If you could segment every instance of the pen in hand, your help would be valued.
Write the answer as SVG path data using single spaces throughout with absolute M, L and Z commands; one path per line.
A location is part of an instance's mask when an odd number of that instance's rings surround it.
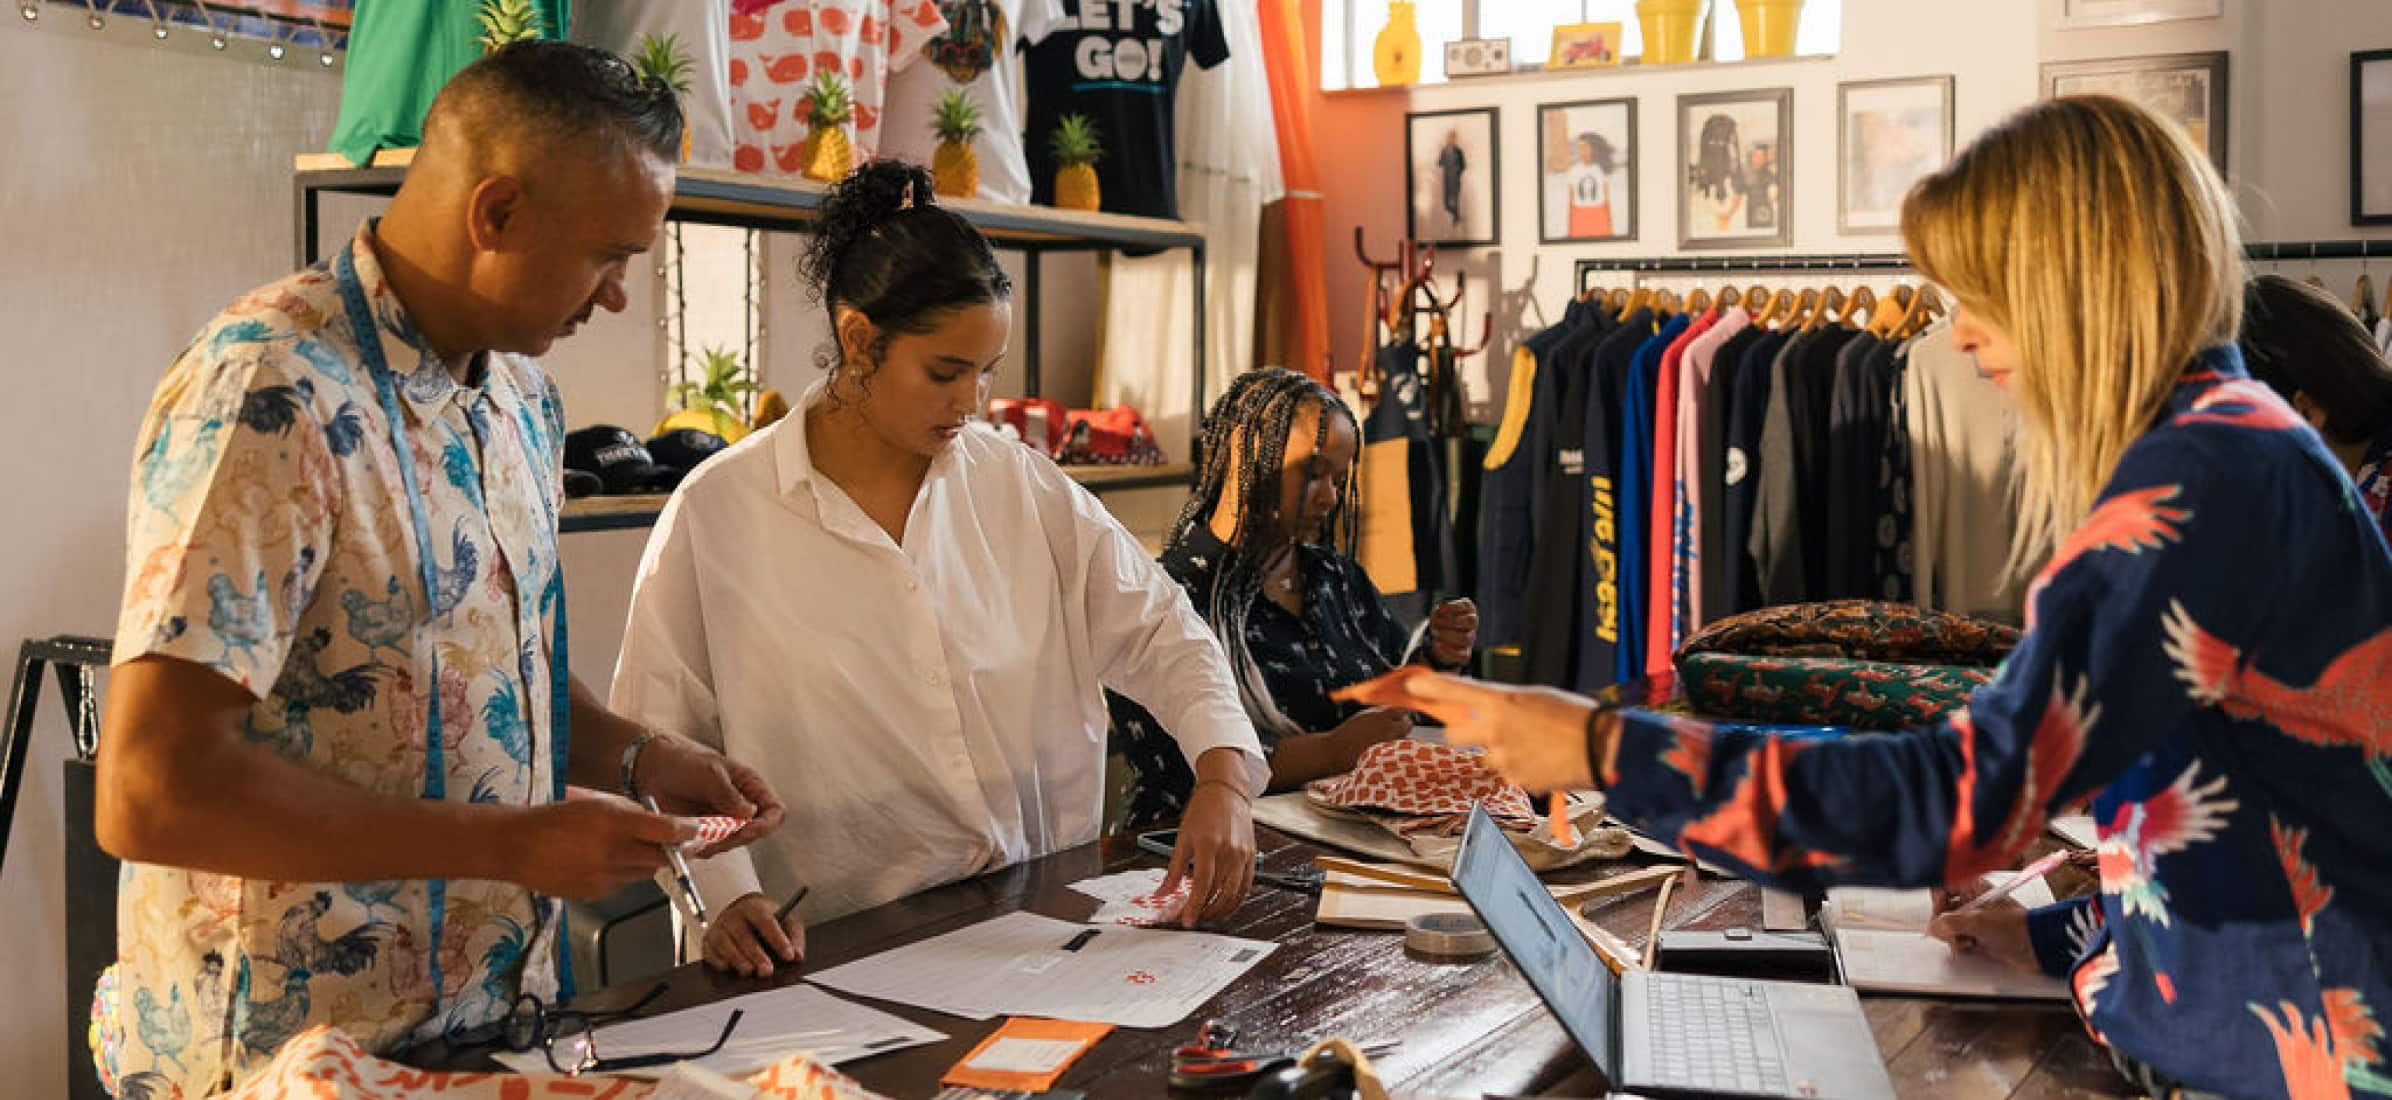
M 807 895 L 810 887 L 801 885 L 792 896 L 777 909 L 774 916 L 776 924 L 784 926 L 788 917 Z
M 698 925 L 703 926 L 708 922 L 708 915 L 702 899 L 695 885 L 684 857 L 677 845 L 666 844 L 661 846 L 669 862 L 689 915 Z M 660 814 L 664 813 L 653 797 L 645 797 L 641 800 L 650 812 Z

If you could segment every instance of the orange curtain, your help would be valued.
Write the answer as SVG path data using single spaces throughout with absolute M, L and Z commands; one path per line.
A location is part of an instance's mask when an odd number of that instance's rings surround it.
M 1327 382 L 1329 341 L 1325 274 L 1325 215 L 1312 144 L 1312 111 L 1319 92 L 1308 44 L 1300 0 L 1259 0 L 1260 24 L 1284 182 L 1283 222 L 1286 236 L 1287 278 L 1279 281 L 1283 300 L 1263 303 L 1265 311 L 1277 310 L 1289 320 L 1287 365 Z

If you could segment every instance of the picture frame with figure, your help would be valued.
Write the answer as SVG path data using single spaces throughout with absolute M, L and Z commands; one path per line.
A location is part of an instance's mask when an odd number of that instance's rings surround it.
M 1791 245 L 1792 241 L 1792 91 L 1791 87 L 1678 96 L 1677 162 L 1679 247 L 1692 250 Z
M 2134 101 L 2176 122 L 2199 145 L 2206 149 L 2221 176 L 2228 176 L 2228 105 L 2229 53 L 2213 52 L 2110 58 L 2042 65 L 2043 94 L 2047 98 L 2083 94 L 2108 94 Z
M 1638 234 L 1637 176 L 1638 172 L 1637 99 L 1625 98 L 1542 104 L 1538 106 L 1539 204 L 1540 241 L 1546 244 L 1635 240 Z
M 1838 89 L 1838 230 L 1845 235 L 1899 234 L 1902 201 L 1916 182 L 1950 162 L 1954 146 L 1954 77 L 1946 75 L 1842 83 Z
M 1406 117 L 1407 236 L 1416 242 L 1451 247 L 1490 247 L 1499 242 L 1500 186 L 1498 110 L 1491 107 L 1409 113 Z

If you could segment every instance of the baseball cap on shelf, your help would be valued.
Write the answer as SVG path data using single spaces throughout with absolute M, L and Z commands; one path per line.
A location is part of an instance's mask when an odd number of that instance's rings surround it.
M 612 495 L 668 492 L 678 484 L 683 472 L 658 463 L 639 438 L 626 429 L 608 424 L 573 430 L 566 438 L 564 466 L 571 470 L 581 470 L 599 476 L 605 493 Z
M 727 448 L 729 444 L 721 436 L 695 428 L 676 428 L 648 439 L 647 448 L 655 461 L 686 474 L 693 471 L 707 459 Z

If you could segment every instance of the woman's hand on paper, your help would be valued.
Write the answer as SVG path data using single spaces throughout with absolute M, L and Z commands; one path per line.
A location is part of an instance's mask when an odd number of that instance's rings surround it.
M 761 893 L 751 892 L 721 908 L 706 926 L 703 939 L 704 961 L 710 968 L 749 977 L 770 977 L 778 965 L 802 963 L 805 946 L 805 927 L 793 912 L 785 921 L 776 921 L 772 902 Z
M 1926 931 L 1951 946 L 1955 953 L 1983 955 L 2024 971 L 2041 972 L 2027 927 L 2027 911 L 2016 901 L 2005 897 L 1973 910 L 1961 908 L 1994 885 L 1981 879 L 1965 889 L 1933 891 L 1935 914 Z

